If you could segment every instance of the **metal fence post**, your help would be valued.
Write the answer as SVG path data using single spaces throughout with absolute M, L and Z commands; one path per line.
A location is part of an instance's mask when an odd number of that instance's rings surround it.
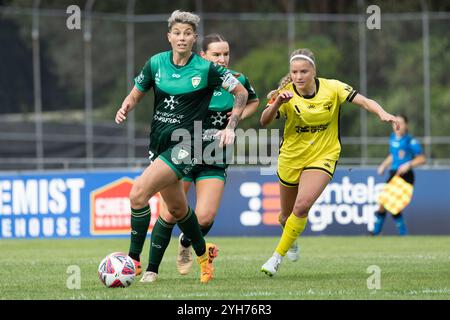
M 126 55 L 127 59 L 126 63 L 127 73 L 127 89 L 128 93 L 131 91 L 134 85 L 133 85 L 135 62 L 135 32 L 133 19 L 134 15 L 135 5 L 136 0 L 128 0 L 127 5 L 127 14 L 126 37 Z M 128 150 L 127 154 L 129 160 L 134 159 L 135 157 L 135 147 L 136 143 L 135 138 L 135 112 L 131 112 L 128 116 L 127 123 L 127 130 Z M 128 166 L 131 166 L 131 162 L 132 161 L 128 161 Z
M 288 17 L 287 21 L 288 23 L 288 28 L 287 32 L 288 36 L 288 51 L 289 49 L 288 56 L 295 50 L 295 1 L 293 0 L 289 0 L 288 5 Z
M 358 0 L 358 5 L 360 10 L 359 27 L 359 77 L 360 81 L 359 85 L 361 94 L 367 95 L 367 39 L 365 17 L 366 9 L 364 0 Z M 361 154 L 360 165 L 367 165 L 368 157 L 368 139 L 367 116 L 367 111 L 361 108 L 360 113 L 360 124 L 361 150 Z
M 196 0 L 195 5 L 196 3 L 196 9 L 197 13 L 201 18 L 199 23 L 197 32 L 198 36 L 197 43 L 197 51 L 199 52 L 202 50 L 201 45 L 202 41 L 203 43 L 204 33 L 204 19 L 202 18 L 203 12 L 203 0 Z
M 85 123 L 86 145 L 86 165 L 91 168 L 93 167 L 94 148 L 93 147 L 93 104 L 92 71 L 92 51 L 91 42 L 92 38 L 91 27 L 91 16 L 92 10 L 95 0 L 87 0 L 85 8 L 85 21 L 83 38 L 84 42 L 85 89 Z
M 423 43 L 423 50 L 424 86 L 424 141 L 425 155 L 427 159 L 431 159 L 431 137 L 430 114 L 430 69 L 429 34 L 429 20 L 428 9 L 427 5 L 426 0 L 421 0 L 422 12 L 422 21 Z
M 42 107 L 42 98 L 40 60 L 39 24 L 39 12 L 40 0 L 34 0 L 33 3 L 32 30 L 32 44 L 33 66 L 33 75 L 34 97 L 35 125 L 35 133 L 37 165 L 37 169 L 42 170 L 43 168 L 44 155 L 43 140 L 43 130 Z

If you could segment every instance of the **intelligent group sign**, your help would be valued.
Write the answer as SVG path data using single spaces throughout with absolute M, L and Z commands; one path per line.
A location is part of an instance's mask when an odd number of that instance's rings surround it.
M 134 179 L 141 173 L 137 171 L 115 171 L 113 172 L 88 172 L 29 174 L 0 174 L 0 238 L 77 238 L 100 237 L 130 237 L 130 208 L 129 195 Z M 373 228 L 378 195 L 383 187 L 386 177 L 378 176 L 374 170 L 367 169 L 353 170 L 338 169 L 332 181 L 310 211 L 305 235 L 357 235 L 368 234 Z M 220 208 L 210 235 L 225 236 L 264 236 L 281 235 L 277 217 L 280 210 L 279 188 L 276 175 L 261 175 L 260 169 L 231 169 L 228 173 L 228 178 Z M 450 179 L 450 170 L 416 170 L 416 183 L 412 202 L 404 211 L 406 223 L 411 234 L 450 234 L 450 214 L 449 209 L 450 189 L 447 184 Z M 160 197 L 156 195 L 149 202 L 152 213 L 149 234 L 157 218 L 161 207 Z M 396 234 L 396 230 L 391 218 L 387 217 L 384 234 Z M 188 199 L 191 206 L 195 207 L 194 192 L 190 192 Z M 179 233 L 178 227 L 173 234 Z
M 341 168 L 336 170 L 334 177 L 323 193 L 310 210 L 305 235 L 367 235 L 373 230 L 375 219 L 374 213 L 378 209 L 377 198 L 385 184 L 388 175 L 379 176 L 374 169 L 345 169 Z M 278 215 L 280 211 L 280 200 L 278 183 L 276 174 L 268 175 L 261 175 L 260 170 L 247 170 L 233 170 L 229 173 L 222 204 L 210 234 L 219 236 L 232 235 L 260 236 L 269 235 L 280 235 L 280 229 L 278 221 Z M 426 235 L 441 234 L 450 234 L 450 190 L 448 183 L 450 176 L 450 170 L 415 170 L 416 180 L 413 199 L 403 212 L 409 233 Z M 392 218 L 388 213 L 383 230 L 383 234 L 394 235 L 398 234 Z

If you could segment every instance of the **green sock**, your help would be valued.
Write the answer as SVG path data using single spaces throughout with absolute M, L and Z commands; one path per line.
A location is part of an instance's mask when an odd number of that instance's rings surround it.
M 135 260 L 140 261 L 140 257 L 147 233 L 149 227 L 151 216 L 150 212 L 150 208 L 151 207 L 147 206 L 141 209 L 135 209 L 131 208 L 131 240 L 129 252 L 129 256 Z
M 159 266 L 170 241 L 173 228 L 174 228 L 175 224 L 171 224 L 163 220 L 160 216 L 154 226 L 153 230 L 151 234 L 151 243 L 149 257 L 149 262 L 147 270 L 153 272 L 158 273 Z
M 191 241 L 189 238 L 188 239 L 184 233 L 183 235 L 180 242 L 183 247 L 187 248 L 191 245 Z M 203 237 L 205 237 L 211 229 L 214 223 L 214 220 L 211 224 L 205 227 L 201 226 L 200 227 Z
M 202 256 L 206 251 L 206 245 L 195 213 L 191 208 L 188 208 L 188 212 L 186 216 L 177 223 L 181 231 L 185 234 L 187 238 L 191 240 L 193 248 L 197 256 Z

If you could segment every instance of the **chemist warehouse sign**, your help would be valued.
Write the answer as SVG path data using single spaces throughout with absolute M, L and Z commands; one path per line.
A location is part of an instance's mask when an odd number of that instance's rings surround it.
M 128 196 L 134 180 L 141 173 L 136 171 L 85 173 L 0 175 L 0 239 L 17 238 L 76 238 L 99 237 L 130 237 L 130 205 Z M 345 235 L 366 234 L 373 229 L 374 213 L 377 207 L 376 200 L 386 178 L 376 175 L 375 170 L 364 169 L 352 170 L 338 169 L 332 181 L 310 211 L 305 235 Z M 276 219 L 280 209 L 278 184 L 276 175 L 262 175 L 259 169 L 232 170 L 228 171 L 228 178 L 220 208 L 210 235 L 215 236 L 280 236 L 280 228 Z M 408 228 L 411 234 L 450 234 L 450 218 L 448 204 L 450 193 L 447 183 L 450 179 L 450 170 L 417 170 L 415 190 L 413 200 L 404 212 Z M 152 213 L 149 230 L 151 231 L 159 213 L 161 204 L 157 195 L 149 201 Z M 386 221 L 386 234 L 397 234 L 390 217 Z M 188 198 L 191 205 L 196 206 L 193 197 L 195 193 L 191 191 Z M 175 227 L 174 236 L 180 231 Z
M 130 236 L 130 205 L 128 196 L 134 179 L 139 173 L 134 171 L 133 172 L 66 174 L 38 175 L 0 176 L 0 238 L 49 238 L 107 236 Z M 149 230 L 151 231 L 159 213 L 159 197 L 155 196 L 149 201 L 152 211 L 152 217 Z

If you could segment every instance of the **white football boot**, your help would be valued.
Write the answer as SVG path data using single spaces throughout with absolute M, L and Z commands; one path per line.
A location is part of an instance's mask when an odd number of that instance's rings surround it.
M 298 245 L 297 241 L 295 241 L 286 253 L 287 258 L 291 261 L 294 262 L 298 260 L 300 256 L 300 248 Z
M 261 272 L 262 272 L 271 277 L 275 275 L 277 272 L 282 261 L 282 258 L 278 257 L 274 255 L 261 267 Z

